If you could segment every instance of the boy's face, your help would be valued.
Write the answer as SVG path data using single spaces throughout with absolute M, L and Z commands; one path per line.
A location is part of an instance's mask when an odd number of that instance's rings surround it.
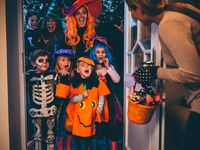
M 49 66 L 49 60 L 47 55 L 45 56 L 39 56 L 36 60 L 36 61 L 32 63 L 33 67 L 36 67 L 37 72 L 39 73 L 43 72 L 47 70 Z
M 28 22 L 28 26 L 33 29 L 37 29 L 38 27 L 38 19 L 36 15 L 33 15 L 29 17 Z
M 80 74 L 82 78 L 86 78 L 90 77 L 91 74 L 93 69 L 93 66 L 82 61 L 80 61 L 79 63 L 78 61 L 77 68 L 77 72 L 80 73 Z
M 71 61 L 69 57 L 65 56 L 58 56 L 57 58 L 57 62 L 59 70 L 64 70 L 69 71 L 69 70 L 71 66 Z
M 97 59 L 99 63 L 103 63 L 105 58 L 106 58 L 106 53 L 104 48 L 99 48 L 101 47 L 97 48 L 96 47 L 95 54 Z

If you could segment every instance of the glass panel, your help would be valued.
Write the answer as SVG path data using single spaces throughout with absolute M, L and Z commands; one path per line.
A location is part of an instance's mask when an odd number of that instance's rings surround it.
M 144 54 L 140 47 L 139 47 L 135 50 L 134 55 L 135 60 L 134 58 L 135 62 L 135 67 L 136 67 L 140 66 L 143 62 L 144 58 Z
M 149 27 L 147 27 L 143 25 L 141 25 L 141 31 L 142 29 L 141 36 L 141 42 L 145 49 L 150 49 L 151 47 L 151 39 L 150 41 L 151 37 L 151 26 Z
M 132 19 L 131 20 L 130 24 L 131 30 L 131 46 L 132 48 L 135 44 L 137 40 L 137 22 Z

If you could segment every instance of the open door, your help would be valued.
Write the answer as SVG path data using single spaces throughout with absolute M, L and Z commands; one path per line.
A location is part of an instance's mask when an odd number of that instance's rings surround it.
M 157 66 L 161 62 L 161 58 L 160 49 L 159 43 L 157 35 L 157 27 L 154 23 L 150 28 L 145 27 L 141 22 L 132 19 L 127 7 L 125 4 L 125 32 L 124 39 L 125 37 L 124 59 L 124 63 L 126 67 L 124 69 L 124 75 L 131 75 L 135 70 L 138 65 L 142 62 L 153 61 Z M 164 124 L 164 116 L 162 116 L 164 111 L 163 106 L 161 109 L 157 109 L 149 123 L 144 125 L 139 125 L 132 122 L 128 120 L 127 114 L 128 106 L 128 89 L 124 83 L 124 116 L 125 120 L 124 131 L 124 143 L 125 149 L 132 150 L 159 150 L 163 149 L 162 145 L 164 145 L 162 136 L 164 132 L 162 124 Z

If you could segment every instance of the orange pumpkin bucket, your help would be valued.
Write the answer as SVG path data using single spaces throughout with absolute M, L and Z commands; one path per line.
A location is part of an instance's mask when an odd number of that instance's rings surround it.
M 156 108 L 156 106 L 152 106 L 137 104 L 139 103 L 132 101 L 129 97 L 128 99 L 128 119 L 133 122 L 137 124 L 145 124 L 149 123 L 153 115 Z

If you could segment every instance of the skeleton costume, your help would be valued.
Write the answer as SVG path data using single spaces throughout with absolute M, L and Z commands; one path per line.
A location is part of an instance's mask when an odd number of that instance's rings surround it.
M 38 73 L 34 70 L 29 70 L 26 75 L 27 79 L 28 101 L 27 107 L 28 105 L 28 111 L 33 123 L 36 130 L 35 129 L 34 137 L 35 145 L 35 149 L 38 150 L 44 149 L 43 146 L 46 147 L 47 150 L 53 150 L 54 148 L 54 143 L 55 137 L 54 135 L 55 117 L 57 110 L 57 108 L 54 101 L 54 96 L 55 86 L 57 78 L 57 76 L 55 73 L 48 70 L 42 73 Z M 42 143 L 45 142 L 46 144 Z

